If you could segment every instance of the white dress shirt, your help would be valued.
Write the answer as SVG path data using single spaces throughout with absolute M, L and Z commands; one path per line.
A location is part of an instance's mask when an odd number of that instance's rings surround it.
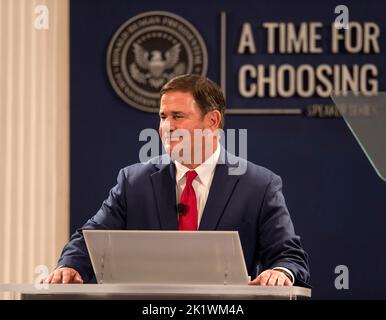
M 221 147 L 218 145 L 214 153 L 204 162 L 194 169 L 197 173 L 197 177 L 193 180 L 192 185 L 195 191 L 197 201 L 198 223 L 197 225 L 199 226 L 208 196 L 209 192 L 212 182 L 215 170 L 220 154 Z M 186 184 L 186 179 L 185 175 L 190 169 L 177 161 L 175 161 L 176 171 L 176 195 L 177 205 L 180 201 L 181 196 Z

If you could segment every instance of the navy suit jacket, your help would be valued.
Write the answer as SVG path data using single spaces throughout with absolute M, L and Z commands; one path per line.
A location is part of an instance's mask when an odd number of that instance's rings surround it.
M 299 236 L 295 234 L 293 225 L 283 197 L 281 177 L 264 168 L 230 154 L 222 150 L 222 155 L 226 155 L 226 161 L 217 164 L 208 197 L 198 230 L 237 230 L 239 234 L 249 275 L 254 278 L 258 272 L 275 267 L 284 267 L 292 271 L 295 277 L 295 285 L 308 286 L 309 276 L 307 254 L 302 248 Z M 139 230 L 178 230 L 176 203 L 175 165 L 171 161 L 167 164 L 159 164 L 168 157 L 164 155 L 148 162 L 135 164 L 120 170 L 116 185 L 111 189 L 108 197 L 103 203 L 99 211 L 80 229 L 73 234 L 70 241 L 64 248 L 58 264 L 74 268 L 80 273 L 85 282 L 90 282 L 95 278 L 81 229 L 116 229 Z M 246 172 L 241 175 L 228 175 L 235 163 L 239 167 L 241 163 L 246 166 Z

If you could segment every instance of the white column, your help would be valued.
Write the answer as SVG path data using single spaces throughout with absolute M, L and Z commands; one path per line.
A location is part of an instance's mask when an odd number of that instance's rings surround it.
M 34 268 L 42 264 L 51 269 L 55 266 L 59 254 L 68 237 L 69 221 L 69 29 L 69 8 L 68 0 L 0 0 L 0 283 L 17 282 L 27 282 L 32 283 L 35 277 Z M 36 19 L 42 18 L 42 12 L 34 13 L 38 5 L 44 5 L 48 10 L 48 29 L 35 29 Z

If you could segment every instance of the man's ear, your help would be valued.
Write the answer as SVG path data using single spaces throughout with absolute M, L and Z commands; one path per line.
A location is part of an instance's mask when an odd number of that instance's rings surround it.
M 216 110 L 211 110 L 206 114 L 207 120 L 209 123 L 209 125 L 210 129 L 214 130 L 219 128 L 220 127 L 221 119 L 221 115 L 220 111 Z

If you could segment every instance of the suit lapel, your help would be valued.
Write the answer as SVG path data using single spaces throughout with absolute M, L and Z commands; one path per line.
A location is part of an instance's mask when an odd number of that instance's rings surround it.
M 229 175 L 228 170 L 228 165 L 224 164 L 217 164 L 216 169 L 205 207 L 201 220 L 199 227 L 199 230 L 216 230 L 218 224 L 231 197 L 237 183 L 239 176 L 235 175 Z
M 161 225 L 161 230 L 177 230 L 178 228 L 176 205 L 176 196 L 175 167 L 173 163 L 166 165 L 159 165 L 160 170 L 152 174 L 151 177 L 152 185 L 154 194 L 156 199 L 159 218 Z

